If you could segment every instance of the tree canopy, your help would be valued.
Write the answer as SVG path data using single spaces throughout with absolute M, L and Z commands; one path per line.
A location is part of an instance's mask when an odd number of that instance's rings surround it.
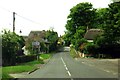
M 120 1 L 118 2 L 119 1 L 115 2 L 109 4 L 109 7 L 107 8 L 94 9 L 92 6 L 92 4 L 87 2 L 83 3 L 80 3 L 75 6 L 74 7 L 70 9 L 70 14 L 68 16 L 67 24 L 65 26 L 67 30 L 65 36 L 65 40 L 69 40 L 74 46 L 74 47 L 76 50 L 80 50 L 79 47 L 82 45 L 82 49 L 83 51 L 84 49 L 86 53 L 96 53 L 107 54 L 115 56 L 119 55 L 120 51 L 119 49 L 120 47 Z M 93 28 L 102 29 L 103 33 L 104 34 L 97 36 L 92 44 L 90 44 L 86 43 L 86 39 L 85 41 L 84 36 L 87 30 L 91 28 Z M 81 44 L 84 43 L 86 44 L 84 45 Z M 87 51 L 89 52 L 86 52 Z
M 14 65 L 15 63 L 15 58 L 17 50 L 20 50 L 25 44 L 24 43 L 24 39 L 20 36 L 12 32 L 8 31 L 8 33 L 5 29 L 4 34 L 2 34 L 2 59 L 3 65 Z
M 65 38 L 65 39 L 70 41 L 74 46 L 75 44 L 75 46 L 77 49 L 79 45 L 81 40 L 84 36 L 85 33 L 87 29 L 94 27 L 94 25 L 93 27 L 94 22 L 96 15 L 95 17 L 96 11 L 95 13 L 96 9 L 94 9 L 92 4 L 87 2 L 83 3 L 80 3 L 75 6 L 74 7 L 70 9 L 70 15 L 69 13 L 68 18 L 66 26 L 65 26 L 67 30 L 67 34 L 66 37 L 69 36 L 68 38 L 70 39 Z
M 87 2 L 83 3 L 80 3 L 75 6 L 74 7 L 70 9 L 70 14 L 68 16 L 68 20 L 66 25 L 66 29 L 72 32 L 73 32 L 73 34 L 77 31 L 75 30 L 82 26 L 84 26 L 86 29 L 87 27 L 90 28 L 92 27 L 92 23 L 94 22 L 95 12 L 97 10 L 94 9 L 92 4 Z

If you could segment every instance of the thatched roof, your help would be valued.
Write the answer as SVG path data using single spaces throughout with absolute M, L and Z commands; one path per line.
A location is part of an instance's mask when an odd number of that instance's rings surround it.
M 42 30 L 44 31 L 31 31 L 29 34 L 28 38 L 34 41 L 45 42 L 46 43 L 50 43 L 45 39 L 46 33 L 46 31 Z
M 34 36 L 39 36 L 40 38 L 44 38 L 45 37 L 45 33 L 47 32 L 43 31 L 31 31 L 29 34 L 29 38 L 33 37 Z
M 102 34 L 103 32 L 103 30 L 99 29 L 89 29 L 85 34 L 84 38 L 88 40 L 92 40 L 98 35 Z

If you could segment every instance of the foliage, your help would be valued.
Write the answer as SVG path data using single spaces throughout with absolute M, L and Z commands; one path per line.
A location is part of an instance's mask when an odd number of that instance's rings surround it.
M 33 55 L 29 55 L 17 56 L 16 59 L 16 63 L 23 63 L 32 61 L 37 59 L 37 55 L 35 55 L 31 54 Z
M 49 51 L 51 52 L 57 50 L 56 47 L 57 49 L 58 36 L 57 32 L 56 32 L 52 30 L 48 30 L 46 33 L 46 37 L 44 37 L 48 40 L 49 44 Z
M 87 27 L 90 28 L 92 27 L 93 20 L 94 22 L 95 9 L 93 8 L 91 3 L 85 2 L 87 3 L 80 3 L 75 6 L 74 7 L 70 9 L 70 14 L 68 16 L 68 20 L 66 25 L 66 29 L 70 31 L 74 34 L 79 27 L 84 26 L 86 29 Z
M 105 24 L 106 19 L 106 15 L 108 12 L 108 8 L 99 8 L 101 9 L 97 9 L 96 12 L 96 16 L 95 20 L 96 20 L 94 24 L 94 27 L 97 28 L 102 29 Z
M 40 45 L 41 46 L 40 49 L 41 52 L 46 52 L 46 50 L 48 50 L 44 42 L 41 42 Z
M 97 45 L 96 45 L 93 43 L 87 43 L 84 48 L 83 52 L 86 54 L 94 54 L 94 56 L 96 52 L 97 54 Z
M 85 52 L 86 53 L 94 53 L 108 54 L 114 56 L 114 57 L 118 55 L 120 52 L 119 47 L 120 49 L 120 7 L 120 2 L 114 2 L 108 5 L 110 6 L 107 8 L 96 9 L 92 8 L 92 4 L 90 3 L 80 3 L 75 6 L 74 7 L 70 9 L 70 13 L 68 17 L 68 20 L 66 26 L 65 26 L 67 30 L 65 36 L 64 40 L 69 40 L 74 46 L 76 50 L 79 50 L 79 46 L 80 46 L 80 50 Z M 84 33 L 85 35 L 87 29 L 91 29 L 89 28 L 96 28 L 101 29 L 103 30 L 103 34 L 95 38 L 94 43 L 89 43 L 83 42 L 82 44 L 81 40 L 84 36 Z
M 15 58 L 16 52 L 24 46 L 24 41 L 22 37 L 12 32 L 8 31 L 5 30 L 3 35 L 2 36 L 2 60 L 3 66 L 6 65 L 15 65 Z
M 80 51 L 80 47 L 82 44 L 87 42 L 87 40 L 83 38 L 82 39 L 78 39 L 74 40 L 76 39 L 72 40 L 74 41 L 74 44 L 72 45 L 74 45 L 76 50 Z
M 75 6 L 74 7 L 70 9 L 70 15 L 69 13 L 68 18 L 66 26 L 65 26 L 67 30 L 67 33 L 64 39 L 70 41 L 69 43 L 72 43 L 75 47 L 76 50 L 79 50 L 79 46 L 81 45 L 81 40 L 84 40 L 81 38 L 83 38 L 86 31 L 88 29 L 93 27 L 93 24 L 95 20 L 96 14 L 96 9 L 94 9 L 91 3 L 86 2 L 84 3 L 80 3 Z
M 12 77 L 8 75 L 11 73 L 17 73 L 30 71 L 38 67 L 34 65 L 39 64 L 43 63 L 42 62 L 38 61 L 30 61 L 32 62 L 23 63 L 19 65 L 13 66 L 2 67 L 2 72 L 3 70 L 2 74 L 2 78 L 4 78 L 1 80 L 5 80 L 7 78 L 12 78 Z
M 116 44 L 120 39 L 120 7 L 119 9 L 120 6 L 120 2 L 114 2 L 116 3 L 111 3 L 109 6 L 108 10 L 108 14 L 106 14 L 107 17 L 105 23 L 106 24 L 103 28 L 104 32 L 104 36 L 110 44 Z
M 65 46 L 70 46 L 71 42 L 70 36 L 71 37 L 70 33 L 69 33 L 67 30 L 63 36 L 63 38 L 65 42 Z
M 98 52 L 102 54 L 111 55 L 113 57 L 118 57 L 119 54 L 117 53 L 120 53 L 120 49 L 119 51 L 120 45 L 119 43 L 120 39 L 120 11 L 119 6 L 120 8 L 120 2 L 113 2 L 115 3 L 111 3 L 109 6 L 109 8 L 107 8 L 106 15 L 105 13 L 102 20 L 104 21 L 104 24 L 102 28 L 104 31 L 103 35 L 100 36 L 95 39 L 94 42 L 98 47 Z
M 48 59 L 51 57 L 51 54 L 41 54 L 40 56 L 40 60 L 42 57 L 43 60 Z
M 80 55 L 78 55 L 73 47 L 71 47 L 70 50 L 70 55 L 74 58 L 78 57 Z

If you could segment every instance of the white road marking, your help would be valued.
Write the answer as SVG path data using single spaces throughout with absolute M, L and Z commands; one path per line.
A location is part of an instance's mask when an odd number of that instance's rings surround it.
M 70 77 L 71 75 L 71 74 L 66 65 L 62 57 L 61 58 L 61 59 L 67 72 Z M 73 79 L 72 78 L 72 80 L 73 80 Z
M 69 75 L 70 77 L 71 75 L 69 71 L 68 70 L 67 72 Z
M 104 71 L 109 73 L 111 71 L 105 70 Z
M 68 70 L 68 68 L 66 67 L 67 72 Z

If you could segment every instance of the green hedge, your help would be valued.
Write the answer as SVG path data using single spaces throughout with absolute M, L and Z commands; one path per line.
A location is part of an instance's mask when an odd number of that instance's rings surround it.
M 37 59 L 37 55 L 22 55 L 24 56 L 20 56 L 16 57 L 16 63 L 22 63 L 32 61 Z

